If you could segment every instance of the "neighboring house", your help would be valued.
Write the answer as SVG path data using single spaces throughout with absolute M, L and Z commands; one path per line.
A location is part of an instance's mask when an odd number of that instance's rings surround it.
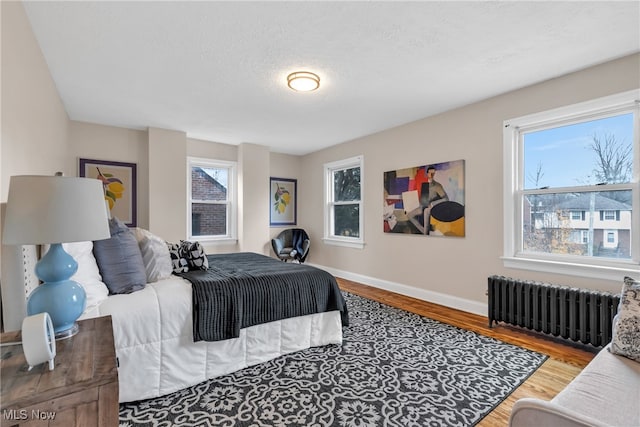
M 192 206 L 192 234 L 197 236 L 204 235 L 222 235 L 226 234 L 226 205 L 222 204 L 200 203 L 194 203 Z M 218 200 L 226 200 L 227 189 L 201 168 L 195 166 L 192 170 L 192 198 L 195 200 L 207 201 Z
M 563 240 L 570 243 L 571 248 L 566 248 L 567 253 L 579 253 L 586 255 L 629 258 L 631 242 L 630 236 L 631 228 L 631 205 L 617 200 L 594 193 L 584 193 L 578 196 L 572 197 L 551 206 L 545 206 L 542 202 L 538 202 L 536 207 L 529 205 L 525 207 L 525 213 L 530 220 L 527 224 L 531 234 L 549 233 L 551 237 L 551 243 L 547 242 L 553 246 L 554 237 L 562 233 L 569 233 Z M 563 252 L 559 248 L 555 247 L 551 252 Z

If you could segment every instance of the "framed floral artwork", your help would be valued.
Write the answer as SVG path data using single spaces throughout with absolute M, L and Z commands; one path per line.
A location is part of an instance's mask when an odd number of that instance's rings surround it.
M 137 184 L 136 169 L 136 163 L 130 163 L 80 158 L 79 161 L 79 176 L 98 179 L 102 181 L 106 203 L 107 203 L 110 210 L 111 216 L 115 216 L 128 226 L 133 227 L 137 227 L 137 193 L 136 188 Z
M 270 226 L 274 227 L 297 224 L 297 180 L 293 179 L 270 177 Z

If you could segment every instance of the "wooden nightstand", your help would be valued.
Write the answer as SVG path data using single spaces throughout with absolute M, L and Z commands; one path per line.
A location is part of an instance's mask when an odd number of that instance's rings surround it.
M 55 360 L 55 369 L 49 372 L 47 363 L 36 366 L 29 372 L 21 345 L 3 346 L 1 352 L 0 374 L 1 378 L 0 411 L 0 426 L 75 426 L 82 427 L 99 426 L 109 427 L 118 426 L 119 415 L 117 366 L 111 316 L 79 321 L 79 332 L 73 337 L 56 342 L 57 354 Z M 0 341 L 5 342 L 20 341 L 20 331 L 1 334 Z

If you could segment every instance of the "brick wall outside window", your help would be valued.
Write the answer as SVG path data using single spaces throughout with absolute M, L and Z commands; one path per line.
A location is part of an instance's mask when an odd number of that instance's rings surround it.
M 223 235 L 227 234 L 226 213 L 227 206 L 223 204 L 214 204 L 192 203 L 192 235 Z M 200 168 L 193 167 L 191 173 L 192 199 L 199 200 L 204 200 L 225 201 L 227 197 L 227 189 Z

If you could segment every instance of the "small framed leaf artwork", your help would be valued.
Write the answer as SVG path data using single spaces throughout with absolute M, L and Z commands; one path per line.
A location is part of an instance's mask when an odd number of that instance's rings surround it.
M 137 227 L 137 188 L 136 163 L 130 163 L 79 158 L 79 176 L 98 179 L 102 181 L 105 198 L 105 202 L 110 210 L 111 217 L 116 217 L 128 226 L 133 227 Z
M 292 179 L 270 177 L 270 226 L 274 227 L 297 224 L 297 179 Z

